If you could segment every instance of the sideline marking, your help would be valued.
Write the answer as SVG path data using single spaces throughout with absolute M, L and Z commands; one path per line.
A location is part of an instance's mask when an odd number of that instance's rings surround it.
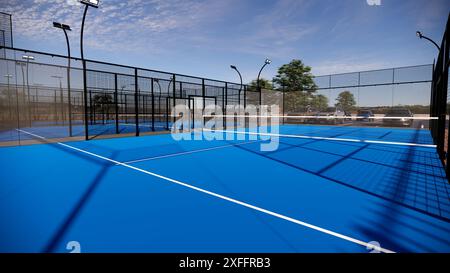
M 386 253 L 396 253 L 388 249 L 357 239 L 308 223 L 259 207 L 219 194 L 167 177 L 123 163 L 103 156 L 80 149 L 57 141 L 55 144 L 95 157 L 99 158 L 104 160 L 136 171 L 174 183 L 184 187 L 216 197 L 223 200 L 267 214 L 287 221 L 293 223 L 342 239 L 371 249 Z M 17 130 L 43 140 L 47 138 L 19 129 L 15 129 Z

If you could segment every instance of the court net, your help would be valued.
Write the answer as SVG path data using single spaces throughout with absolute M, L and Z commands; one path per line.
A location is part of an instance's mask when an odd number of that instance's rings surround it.
M 273 116 L 244 115 L 205 115 L 203 126 L 201 130 L 205 132 L 221 133 L 227 135 L 243 135 L 251 139 L 283 138 L 288 139 L 323 141 L 331 141 L 376 144 L 380 144 L 406 146 L 412 146 L 434 148 L 435 146 L 428 129 L 431 121 L 437 118 L 424 115 L 420 116 L 407 116 L 375 115 L 370 117 L 353 115 L 343 116 L 319 115 Z

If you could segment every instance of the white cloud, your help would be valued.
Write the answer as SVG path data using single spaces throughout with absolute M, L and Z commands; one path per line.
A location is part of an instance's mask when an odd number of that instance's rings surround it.
M 187 31 L 210 17 L 211 12 L 204 13 L 204 0 L 132 0 L 124 1 L 114 0 L 106 1 L 101 2 L 100 9 L 90 9 L 87 16 L 85 30 L 85 43 L 89 46 L 104 50 L 136 50 L 148 48 L 148 45 L 154 45 L 154 49 L 159 47 L 164 48 L 167 41 L 173 40 L 173 33 Z M 45 39 L 54 40 L 58 30 L 52 28 L 52 21 L 58 21 L 70 25 L 74 31 L 70 34 L 74 46 L 78 45 L 82 14 L 84 6 L 71 0 L 30 0 L 24 1 L 12 0 L 7 3 L 4 11 L 13 14 L 14 34 L 32 40 L 41 40 Z

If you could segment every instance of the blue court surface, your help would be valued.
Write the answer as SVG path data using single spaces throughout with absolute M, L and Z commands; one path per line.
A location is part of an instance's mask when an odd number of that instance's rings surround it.
M 176 141 L 170 134 L 0 148 L 0 161 L 2 172 L 0 187 L 0 252 L 68 252 L 66 247 L 70 241 L 79 242 L 82 252 L 187 252 L 191 253 L 260 252 L 370 252 L 370 246 L 379 244 L 381 252 L 450 252 L 450 187 L 428 130 L 323 126 L 296 126 L 286 125 L 281 127 L 278 149 L 271 151 L 261 151 L 261 144 L 272 142 L 264 138 L 252 139 L 250 134 L 214 132 L 230 138 L 222 140 L 188 140 Z M 27 132 L 25 128 L 21 134 L 46 142 L 37 132 Z M 184 133 L 185 138 L 199 136 L 199 133 Z M 230 139 L 239 135 L 245 139 Z

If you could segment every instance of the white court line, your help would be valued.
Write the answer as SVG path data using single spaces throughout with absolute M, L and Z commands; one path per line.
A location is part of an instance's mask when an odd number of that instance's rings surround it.
M 56 144 L 97 158 L 140 172 L 175 184 L 221 199 L 265 214 L 273 216 L 280 219 L 324 233 L 365 247 L 368 249 L 386 253 L 396 253 L 391 250 L 350 237 L 327 229 L 292 218 L 257 206 L 252 205 L 248 203 L 206 190 L 174 179 L 145 170 L 115 160 L 68 145 L 57 141 Z M 43 140 L 47 140 L 46 138 L 20 129 L 15 129 L 17 130 Z
M 293 135 L 283 134 L 261 133 L 251 132 L 239 131 L 221 130 L 205 129 L 204 127 L 203 131 L 207 131 L 212 132 L 216 131 L 219 132 L 235 134 L 242 134 L 266 136 L 278 137 L 297 138 L 303 139 L 326 140 L 331 141 L 354 142 L 358 143 L 381 144 L 392 145 L 407 146 L 422 147 L 429 148 L 436 148 L 438 145 L 424 144 L 411 143 L 401 142 L 382 141 L 372 140 L 349 139 L 341 138 L 319 137 L 308 136 L 304 135 Z
M 274 118 L 282 118 L 286 119 L 293 118 L 300 118 L 323 119 L 375 119 L 382 120 L 386 119 L 388 120 L 392 119 L 417 120 L 437 120 L 440 118 L 436 117 L 375 117 L 377 116 L 371 117 L 346 116 L 286 116 L 270 115 L 266 116 L 248 115 L 235 115 L 237 116 L 231 115 L 203 115 L 203 117 L 213 117 L 224 118 L 222 117 L 228 118 L 226 117 L 232 118 L 236 117 L 237 118 L 261 118 L 265 119 Z
M 147 161 L 160 159 L 165 158 L 174 157 L 184 155 L 197 153 L 202 152 L 215 150 L 222 149 L 230 147 L 241 146 L 257 142 L 260 142 L 260 140 L 254 140 L 256 141 L 251 141 L 242 143 L 226 145 L 213 147 L 201 149 L 190 151 L 183 152 L 158 156 L 141 159 L 123 162 L 123 163 L 128 164 Z
M 135 127 L 136 125 L 136 124 L 120 123 L 118 124 L 124 126 L 128 126 L 132 127 L 131 126 Z M 152 128 L 152 126 L 150 125 L 143 124 L 139 124 L 139 127 L 145 127 Z M 156 125 L 153 127 L 158 128 L 167 128 L 164 126 L 158 126 Z

